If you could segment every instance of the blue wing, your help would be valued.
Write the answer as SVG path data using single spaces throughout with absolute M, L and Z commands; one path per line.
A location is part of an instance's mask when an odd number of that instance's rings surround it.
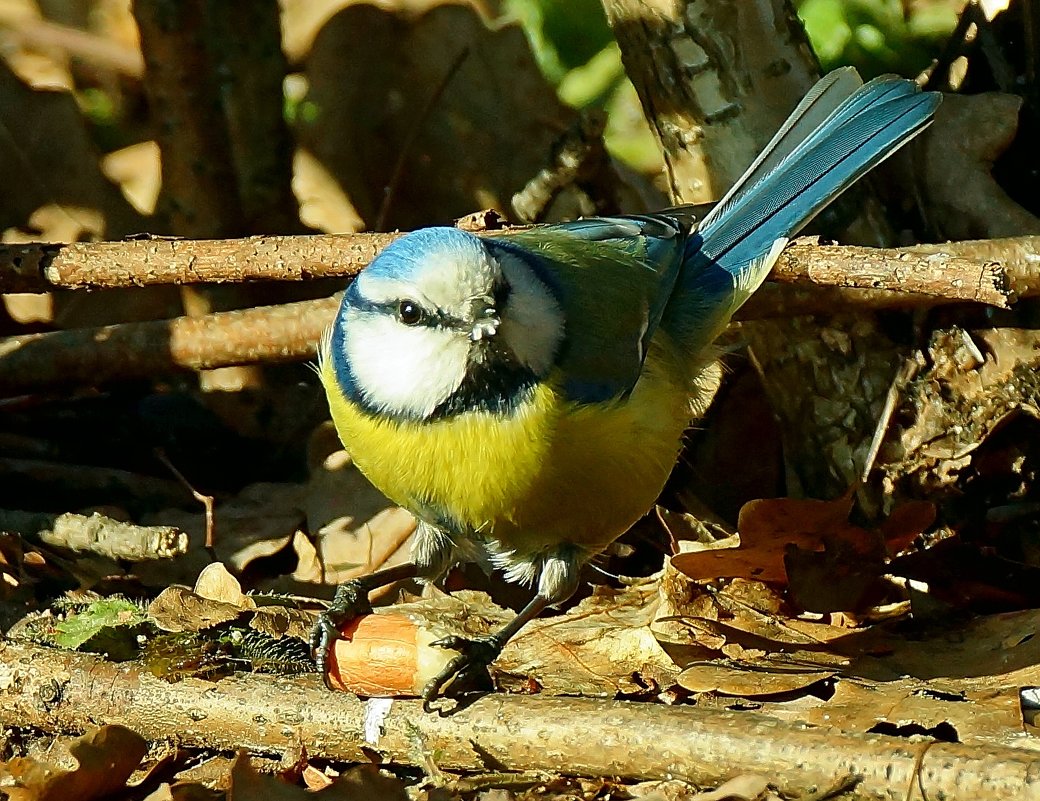
M 493 249 L 498 247 L 524 260 L 555 294 L 564 310 L 566 321 L 565 344 L 558 363 L 568 398 L 589 404 L 627 395 L 638 380 L 650 340 L 656 333 L 681 270 L 687 238 L 695 220 L 689 208 L 681 207 L 657 214 L 583 219 L 484 240 Z
M 696 235 L 689 237 L 685 263 L 666 317 L 666 326 L 688 350 L 698 349 L 712 340 L 735 312 L 765 278 L 786 242 L 839 194 L 928 125 L 942 97 L 937 93 L 921 93 L 913 82 L 893 76 L 882 76 L 863 85 L 854 69 L 836 70 L 820 80 L 732 189 L 703 221 Z

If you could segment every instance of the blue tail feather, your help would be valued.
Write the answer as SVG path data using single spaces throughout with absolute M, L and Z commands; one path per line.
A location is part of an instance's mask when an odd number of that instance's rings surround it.
M 784 244 L 843 191 L 929 124 L 942 97 L 936 93 L 921 93 L 911 81 L 887 75 L 861 86 L 854 70 L 840 70 L 823 78 L 799 105 L 767 147 L 687 242 L 685 263 L 668 315 L 672 329 L 688 347 L 707 343 L 765 278 Z
M 705 255 L 726 268 L 726 256 L 731 250 L 747 248 L 747 253 L 738 252 L 732 259 L 735 266 L 746 263 L 777 239 L 792 237 L 824 207 L 866 172 L 886 158 L 930 121 L 939 100 L 938 94 L 918 92 L 910 81 L 889 77 L 873 80 L 849 97 L 812 132 L 755 184 L 740 193 L 722 213 L 709 215 L 699 229 Z

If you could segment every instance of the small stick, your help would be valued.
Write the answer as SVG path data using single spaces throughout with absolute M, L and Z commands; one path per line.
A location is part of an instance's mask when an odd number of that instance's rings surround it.
M 214 524 L 214 497 L 198 492 L 167 456 L 164 450 L 156 447 L 155 452 L 156 456 L 170 471 L 175 477 L 192 495 L 198 501 L 203 505 L 205 517 L 205 537 L 204 546 L 213 561 L 219 561 L 215 551 Z
M 906 358 L 897 371 L 887 391 L 883 407 L 878 420 L 860 475 L 860 481 L 866 483 L 873 467 L 895 410 L 901 391 L 913 377 L 918 368 L 917 362 L 912 358 Z
M 388 183 L 385 189 L 374 227 L 378 230 L 384 230 L 394 197 L 403 175 L 406 159 L 411 153 L 417 139 L 430 115 L 435 109 L 453 79 L 470 54 L 470 47 L 466 44 L 453 61 L 409 130 L 405 139 L 401 146 Z
M 175 557 L 187 553 L 188 535 L 176 528 L 168 526 L 142 526 L 124 522 L 96 513 L 89 516 L 71 513 L 55 514 L 0 509 L 0 530 L 14 531 L 31 541 L 42 542 L 50 546 L 68 549 L 77 552 L 88 552 L 114 559 L 134 562 Z

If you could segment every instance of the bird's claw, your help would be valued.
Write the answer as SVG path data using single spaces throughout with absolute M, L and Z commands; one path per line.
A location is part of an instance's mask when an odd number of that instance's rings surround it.
M 340 631 L 344 623 L 372 612 L 372 608 L 368 598 L 368 589 L 359 581 L 355 579 L 346 581 L 337 588 L 334 598 L 326 610 L 319 614 L 311 631 L 309 642 L 316 668 L 328 688 L 333 689 L 330 683 L 327 670 L 330 649 L 341 636 Z
M 468 638 L 452 635 L 433 642 L 432 646 L 459 651 L 458 655 L 451 659 L 440 672 L 427 683 L 422 692 L 423 706 L 425 711 L 430 712 L 432 702 L 450 688 L 452 697 L 457 697 L 472 693 L 484 693 L 493 690 L 493 684 L 488 668 L 501 652 L 503 644 L 494 636 Z

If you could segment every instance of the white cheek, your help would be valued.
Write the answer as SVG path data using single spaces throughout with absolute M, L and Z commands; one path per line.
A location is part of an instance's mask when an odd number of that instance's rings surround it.
M 518 359 L 537 375 L 545 375 L 553 364 L 564 333 L 564 313 L 550 291 L 531 271 L 527 266 L 513 259 L 502 258 L 501 262 L 504 275 L 510 283 L 511 290 L 506 310 L 503 314 L 499 332 Z
M 464 378 L 468 359 L 469 340 L 453 331 L 422 326 L 409 327 L 386 315 L 360 315 L 347 323 L 346 354 L 358 387 L 370 403 L 389 412 L 421 417 L 427 416 L 456 390 Z

